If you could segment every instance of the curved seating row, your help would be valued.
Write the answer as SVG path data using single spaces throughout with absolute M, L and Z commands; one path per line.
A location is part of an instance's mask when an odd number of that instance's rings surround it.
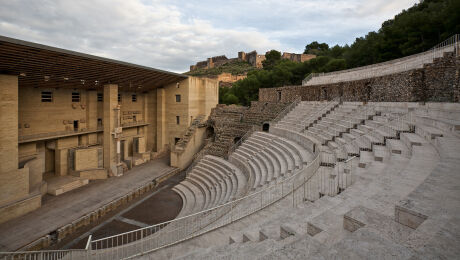
M 309 151 L 297 142 L 270 133 L 262 132 L 255 132 L 236 149 L 230 156 L 228 161 L 218 157 L 207 155 L 196 164 L 186 177 L 187 178 L 172 189 L 179 194 L 183 201 L 183 205 L 179 217 L 212 208 L 246 195 L 250 192 L 263 187 L 263 186 L 290 176 L 297 170 L 302 169 L 304 165 L 311 161 L 313 157 Z
M 230 157 L 244 158 L 250 167 L 250 171 L 249 175 L 253 176 L 254 181 L 251 188 L 254 190 L 269 183 L 292 175 L 297 169 L 301 169 L 303 165 L 311 160 L 311 155 L 307 150 L 297 143 L 287 139 L 270 133 L 262 132 L 256 132 L 250 137 L 239 147 L 235 151 Z
M 210 248 L 206 252 L 199 249 L 195 251 L 204 252 L 198 256 L 208 256 L 209 252 L 225 252 L 228 256 L 240 251 L 238 245 L 233 245 L 225 250 L 215 250 L 220 235 L 224 243 L 228 244 L 228 237 L 244 236 L 234 242 L 251 240 L 256 243 L 245 244 L 245 248 L 257 247 L 259 240 L 251 237 L 250 230 L 263 237 L 269 227 L 274 227 L 277 231 L 272 240 L 273 248 L 285 248 L 279 241 L 285 238 L 286 227 L 294 226 L 294 236 L 301 235 L 294 239 L 309 239 L 307 248 L 313 243 L 320 241 L 325 244 L 324 253 L 330 249 L 343 253 L 344 246 L 354 246 L 339 242 L 346 238 L 348 242 L 366 238 L 344 230 L 345 213 L 358 205 L 363 205 L 386 216 L 385 222 L 395 207 L 411 218 L 398 219 L 395 214 L 395 222 L 414 219 L 424 215 L 430 219 L 420 226 L 423 230 L 416 234 L 418 230 L 413 231 L 415 240 L 419 236 L 426 236 L 425 243 L 431 243 L 430 235 L 441 236 L 442 232 L 429 233 L 430 227 L 423 227 L 432 223 L 434 217 L 444 218 L 445 211 L 439 208 L 445 206 L 441 194 L 457 191 L 453 187 L 458 184 L 458 178 L 453 172 L 455 167 L 438 167 L 445 177 L 457 181 L 445 182 L 446 189 L 436 189 L 437 180 L 441 175 L 432 174 L 427 181 L 423 181 L 439 158 L 434 149 L 445 149 L 438 153 L 442 157 L 446 154 L 451 155 L 454 150 L 458 156 L 460 108 L 455 115 L 443 111 L 429 112 L 425 110 L 419 111 L 405 107 L 396 107 L 392 104 L 350 104 L 344 103 L 309 126 L 320 131 L 327 139 L 323 146 L 316 146 L 316 150 L 329 151 L 335 154 L 337 166 L 322 166 L 308 185 L 309 189 L 318 194 L 307 199 L 318 200 L 314 204 L 306 203 L 297 209 L 292 209 L 292 201 L 275 205 L 271 208 L 252 215 L 243 221 L 231 224 L 209 235 L 198 237 L 189 243 L 188 252 L 200 247 Z M 270 134 L 257 132 L 245 141 L 231 156 L 240 169 L 250 169 L 249 173 L 242 175 L 248 180 L 248 186 L 252 187 L 272 178 L 282 178 L 281 172 L 287 172 L 294 167 L 302 167 L 302 153 L 279 138 L 281 137 L 298 145 L 310 154 L 315 150 L 315 144 L 307 131 L 292 127 L 286 119 L 283 124 L 278 124 L 270 127 Z M 353 174 L 352 178 L 338 171 L 344 169 L 340 164 L 354 155 L 358 155 L 352 169 L 344 168 Z M 253 257 L 256 252 L 262 252 L 273 250 L 264 245 L 258 248 L 263 250 L 248 250 L 246 254 L 238 255 L 243 258 Z M 394 223 L 388 226 L 386 221 L 379 230 L 373 224 L 374 236 L 379 236 L 382 229 L 387 228 L 391 234 Z M 449 140 L 440 144 L 440 139 L 445 138 L 446 134 L 457 137 L 455 144 Z M 402 122 L 397 119 L 410 112 L 414 115 L 410 121 Z M 458 169 L 458 157 L 445 159 L 444 164 L 456 163 Z M 406 197 L 417 203 L 398 204 L 399 200 Z M 263 175 L 259 167 L 274 170 Z M 428 190 L 433 199 L 425 200 L 424 194 Z M 299 105 L 290 113 L 301 114 L 297 109 L 305 109 Z M 392 234 L 388 236 L 382 235 L 382 241 L 396 237 Z M 198 241 L 207 242 L 205 246 L 199 245 Z M 387 247 L 390 243 L 383 243 L 379 246 Z M 420 188 L 408 195 L 419 184 Z M 454 201 L 458 197 L 448 197 Z M 311 252 L 306 252 L 305 256 L 310 256 Z M 208 242 L 213 241 L 214 248 Z M 334 199 L 327 198 L 335 195 Z M 322 234 L 314 237 L 318 232 Z
M 208 209 L 212 208 L 243 196 L 245 193 L 247 182 L 246 177 L 240 169 L 231 163 L 219 157 L 207 155 L 197 163 L 182 182 L 173 187 L 173 190 L 180 195 L 183 201 L 183 205 L 178 217 L 180 217 Z

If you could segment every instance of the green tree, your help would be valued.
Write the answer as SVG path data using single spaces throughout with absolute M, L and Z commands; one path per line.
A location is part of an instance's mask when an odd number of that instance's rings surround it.
M 271 70 L 281 59 L 281 54 L 280 52 L 275 50 L 270 50 L 272 51 L 267 52 L 265 56 L 266 60 L 262 61 L 263 68 L 266 70 Z
M 341 46 L 337 45 L 330 48 L 328 44 L 314 41 L 306 45 L 304 53 L 317 55 L 317 57 L 303 63 L 297 63 L 287 60 L 281 60 L 281 53 L 273 50 L 266 54 L 266 59 L 263 63 L 265 69 L 249 71 L 246 79 L 235 82 L 233 88 L 221 91 L 222 100 L 228 103 L 234 102 L 243 105 L 249 105 L 252 100 L 257 100 L 259 87 L 266 88 L 301 84 L 302 80 L 312 72 L 328 72 L 363 66 L 398 58 L 427 50 L 455 34 L 460 34 L 460 0 L 423 0 L 408 9 L 403 11 L 392 19 L 384 22 L 379 30 L 358 38 L 350 45 Z
M 234 94 L 230 93 L 226 93 L 223 97 L 222 100 L 223 101 L 219 103 L 221 103 L 229 105 L 230 104 L 237 104 L 239 103 L 239 99 Z
M 329 48 L 328 44 L 324 43 L 318 43 L 316 40 L 305 46 L 304 54 L 311 54 L 320 55 L 328 51 L 329 49 Z

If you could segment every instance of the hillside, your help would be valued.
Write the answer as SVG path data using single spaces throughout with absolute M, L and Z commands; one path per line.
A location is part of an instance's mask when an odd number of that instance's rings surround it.
M 207 69 L 199 69 L 192 71 L 187 72 L 185 73 L 186 75 L 195 76 L 216 76 L 220 74 L 225 72 L 230 73 L 233 75 L 240 75 L 251 71 L 258 70 L 252 66 L 248 63 L 243 61 L 232 61 L 230 62 L 218 67 Z

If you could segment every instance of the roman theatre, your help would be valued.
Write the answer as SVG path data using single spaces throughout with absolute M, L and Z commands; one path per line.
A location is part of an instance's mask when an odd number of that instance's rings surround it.
M 398 59 L 343 71 L 308 75 L 301 85 L 259 89 L 259 99 L 248 107 L 218 104 L 218 84 L 216 80 L 193 77 L 4 37 L 0 37 L 0 259 L 401 259 L 456 259 L 460 254 L 460 36 L 455 36 L 425 52 Z M 177 210 L 169 219 L 158 220 L 166 204 L 172 205 L 174 195 L 177 200 Z M 150 199 L 168 190 L 170 196 L 158 204 L 147 204 Z M 100 229 L 92 228 L 111 221 L 119 224 Z M 129 210 L 136 205 L 142 209 L 138 215 Z

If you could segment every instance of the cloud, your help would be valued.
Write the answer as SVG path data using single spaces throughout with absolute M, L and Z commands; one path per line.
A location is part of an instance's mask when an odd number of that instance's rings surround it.
M 55 0 L 0 0 L 0 34 L 7 36 L 73 50 L 178 72 L 186 71 L 190 65 L 207 57 L 225 54 L 229 57 L 235 57 L 238 51 L 248 51 L 255 50 L 262 52 L 272 49 L 301 52 L 306 43 L 316 40 L 331 43 L 351 43 L 355 37 L 362 36 L 370 30 L 376 30 L 384 20 L 389 19 L 404 8 L 410 7 L 415 0 L 378 0 L 374 1 L 354 0 L 345 1 L 319 0 L 303 1 L 291 0 L 281 1 L 261 0 L 251 1 L 173 0 L 169 1 L 149 0 L 93 0 L 89 1 Z

